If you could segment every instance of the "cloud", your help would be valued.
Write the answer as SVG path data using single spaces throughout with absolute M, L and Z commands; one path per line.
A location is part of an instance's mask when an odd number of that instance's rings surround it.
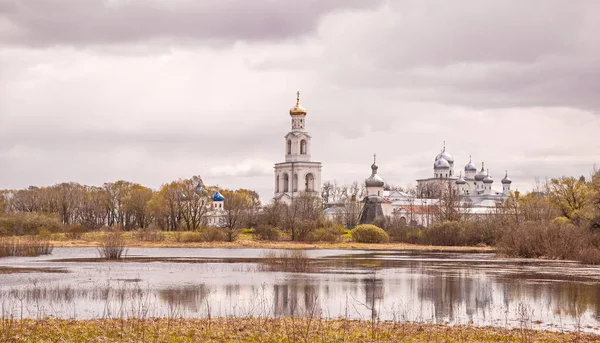
M 87 46 L 97 44 L 136 43 L 141 41 L 167 39 L 183 41 L 188 40 L 215 41 L 277 41 L 296 38 L 311 33 L 323 16 L 336 11 L 366 8 L 377 5 L 378 1 L 340 0 L 288 2 L 263 0 L 255 1 L 231 0 L 218 1 L 166 0 L 93 0 L 89 1 L 67 0 L 23 0 L 10 1 L 4 0 L 0 7 L 0 26 L 5 28 L 0 35 L 0 42 L 19 45 L 43 46 L 62 45 Z
M 236 164 L 223 165 L 211 167 L 209 173 L 211 176 L 224 177 L 250 177 L 272 175 L 273 173 L 273 162 L 268 160 L 247 159 Z
M 431 1 L 402 1 L 354 2 L 328 1 L 291 3 L 267 1 L 248 2 L 136 1 L 0 1 L 0 188 L 16 188 L 70 181 L 96 185 L 124 178 L 156 188 L 167 181 L 201 174 L 207 183 L 227 188 L 253 188 L 266 200 L 273 193 L 273 164 L 284 159 L 284 136 L 290 128 L 289 108 L 294 104 L 296 91 L 301 90 L 301 103 L 308 109 L 307 128 L 313 138 L 311 157 L 323 163 L 323 179 L 347 183 L 369 177 L 372 154 L 377 152 L 381 176 L 391 184 L 405 185 L 432 174 L 432 162 L 444 141 L 461 169 L 471 154 L 476 165 L 484 161 L 497 181 L 507 168 L 516 188 L 529 190 L 537 178 L 587 174 L 600 161 L 599 70 L 600 50 L 595 33 L 600 31 L 600 13 L 597 2 L 581 1 L 567 4 L 559 1 L 497 2 L 463 1 L 449 5 Z

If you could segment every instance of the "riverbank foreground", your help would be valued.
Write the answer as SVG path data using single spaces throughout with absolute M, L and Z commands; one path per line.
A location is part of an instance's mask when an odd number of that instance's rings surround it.
M 511 329 L 465 326 L 451 326 L 411 323 L 359 321 L 345 320 L 328 320 L 304 318 L 279 318 L 275 319 L 259 318 L 176 319 L 163 318 L 159 319 L 147 319 L 67 320 L 55 319 L 33 320 L 24 320 L 3 319 L 0 325 L 0 342 L 174 342 L 312 342 L 316 343 L 333 342 L 413 342 L 417 343 L 442 342 L 541 342 L 545 343 L 580 342 L 600 342 L 600 336 L 580 333 L 566 333 L 520 329 Z

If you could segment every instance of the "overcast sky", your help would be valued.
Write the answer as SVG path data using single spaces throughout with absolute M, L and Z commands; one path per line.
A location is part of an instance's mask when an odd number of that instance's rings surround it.
M 199 174 L 207 183 L 229 188 L 252 188 L 267 199 L 273 193 L 273 164 L 284 160 L 284 135 L 290 130 L 289 108 L 293 106 L 297 89 L 307 113 L 307 128 L 312 136 L 312 157 L 323 163 L 323 179 L 347 183 L 369 177 L 373 152 L 378 154 L 379 173 L 389 183 L 401 185 L 415 184 L 415 179 L 432 176 L 432 162 L 446 140 L 447 150 L 455 157 L 457 170 L 463 169 L 471 154 L 477 167 L 484 160 L 499 188 L 505 168 L 519 190 L 530 190 L 535 180 L 565 175 L 588 175 L 600 157 L 600 1 L 531 1 L 410 1 L 316 0 L 290 1 L 256 0 L 0 0 L 0 189 L 73 181 L 93 185 L 123 179 L 157 188 L 167 181 Z

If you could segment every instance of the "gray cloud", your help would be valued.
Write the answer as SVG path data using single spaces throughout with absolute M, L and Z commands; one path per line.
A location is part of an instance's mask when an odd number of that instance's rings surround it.
M 5 28 L 4 33 L 0 35 L 0 41 L 12 44 L 42 46 L 55 45 L 68 45 L 83 46 L 97 44 L 131 43 L 155 39 L 224 41 L 277 41 L 296 37 L 311 33 L 324 15 L 338 10 L 364 8 L 376 5 L 379 1 L 339 0 L 288 2 L 263 0 L 257 1 L 193 1 L 189 0 L 175 1 L 114 0 L 110 1 L 95 0 L 91 1 L 63 0 L 37 0 L 19 1 L 3 0 L 0 4 L 1 26 Z
M 0 1 L 0 189 L 69 181 L 96 184 L 125 178 L 154 187 L 174 179 L 201 173 L 207 182 L 229 188 L 254 188 L 267 200 L 272 191 L 272 164 L 284 159 L 284 136 L 290 125 L 288 110 L 295 102 L 295 90 L 302 90 L 302 104 L 308 109 L 307 126 L 313 137 L 312 158 L 323 163 L 323 179 L 347 183 L 368 177 L 373 152 L 378 154 L 381 175 L 391 184 L 406 185 L 431 174 L 432 161 L 444 141 L 461 169 L 471 154 L 476 165 L 484 161 L 497 180 L 507 168 L 519 190 L 530 190 L 536 178 L 588 174 L 593 165 L 600 163 L 599 67 L 600 52 L 595 33 L 600 31 L 600 12 L 595 2 L 496 2 L 462 1 L 451 6 L 425 1 L 349 2 L 328 1 L 287 4 L 282 2 L 92 1 Z

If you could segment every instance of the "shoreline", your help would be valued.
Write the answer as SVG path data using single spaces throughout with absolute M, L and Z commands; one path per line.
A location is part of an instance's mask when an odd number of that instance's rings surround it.
M 5 319 L 0 322 L 0 340 L 14 342 L 53 342 L 57 341 L 86 342 L 93 338 L 102 338 L 103 342 L 143 341 L 188 342 L 312 342 L 316 343 L 333 342 L 454 342 L 580 342 L 584 343 L 600 341 L 600 335 L 577 332 L 566 332 L 531 329 L 531 325 L 513 329 L 464 325 L 447 325 L 406 322 L 370 321 L 339 319 L 303 318 L 286 317 L 276 318 L 223 318 L 201 319 L 157 318 L 129 319 L 103 319 L 83 320 L 47 318 L 42 320 L 26 319 Z
M 128 248 L 226 248 L 233 249 L 242 248 L 265 249 L 312 249 L 333 250 L 337 249 L 346 250 L 385 250 L 408 251 L 451 252 L 460 252 L 495 253 L 496 249 L 492 247 L 462 246 L 438 246 L 418 245 L 403 243 L 379 243 L 375 244 L 350 242 L 332 243 L 317 242 L 315 243 L 303 242 L 281 241 L 238 240 L 233 242 L 195 242 L 189 243 L 168 241 L 156 242 L 144 242 L 133 240 L 126 240 L 124 245 Z M 83 240 L 51 240 L 50 242 L 55 248 L 78 247 L 97 247 L 101 244 L 99 240 L 81 239 Z

